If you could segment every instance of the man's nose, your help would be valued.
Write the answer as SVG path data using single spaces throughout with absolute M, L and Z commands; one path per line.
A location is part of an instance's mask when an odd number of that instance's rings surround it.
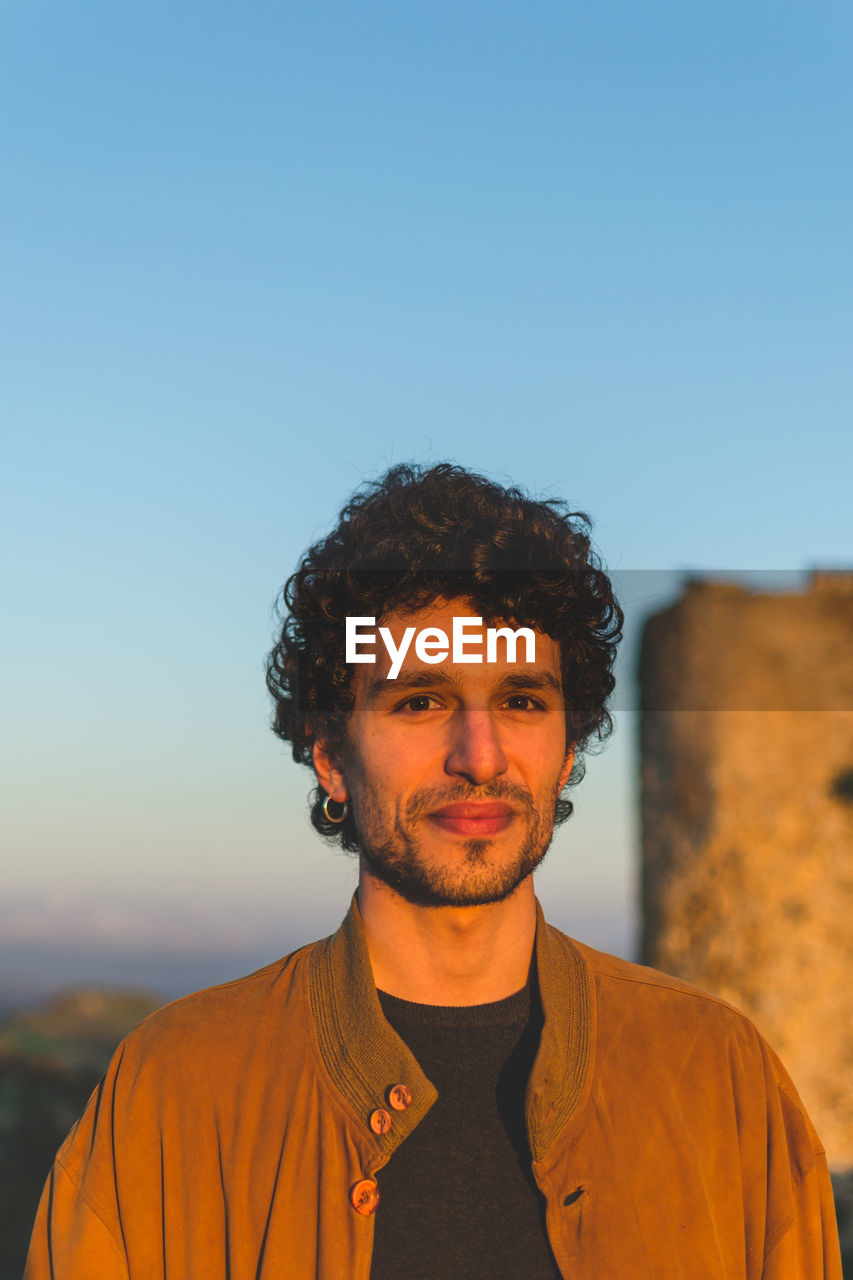
M 463 776 L 474 785 L 481 785 L 508 770 L 508 763 L 502 747 L 494 717 L 489 709 L 472 709 L 461 712 L 453 718 L 451 729 L 451 739 L 445 766 L 446 772 L 454 776 Z

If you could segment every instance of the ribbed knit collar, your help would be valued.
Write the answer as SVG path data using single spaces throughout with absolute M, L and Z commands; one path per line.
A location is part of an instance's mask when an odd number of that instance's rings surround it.
M 374 1168 L 380 1168 L 422 1119 L 439 1095 L 408 1048 L 385 1019 L 374 984 L 362 919 L 355 894 L 348 913 L 337 933 L 312 947 L 309 958 L 309 987 L 311 1006 L 323 1061 L 334 1084 L 364 1124 L 365 1132 L 376 1144 L 377 1158 Z M 546 923 L 537 900 L 536 957 L 544 1022 L 538 1051 L 527 1087 L 526 1120 L 532 1158 L 540 1161 L 581 1101 L 590 1070 L 595 1010 L 591 977 L 585 960 L 571 939 Z M 373 1135 L 368 1119 L 376 1109 L 389 1109 L 389 1092 L 396 1084 L 406 1084 L 413 1098 L 406 1110 L 392 1111 L 393 1123 L 387 1134 Z

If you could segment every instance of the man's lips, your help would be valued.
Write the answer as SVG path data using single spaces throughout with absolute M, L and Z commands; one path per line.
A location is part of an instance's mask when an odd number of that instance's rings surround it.
M 429 817 L 444 829 L 458 835 L 478 835 L 483 836 L 496 834 L 508 827 L 516 812 L 506 803 L 483 801 L 450 803 L 430 812 Z
M 430 816 L 458 818 L 475 818 L 488 819 L 510 815 L 514 812 L 510 806 L 503 802 L 491 801 L 451 802 L 433 811 Z

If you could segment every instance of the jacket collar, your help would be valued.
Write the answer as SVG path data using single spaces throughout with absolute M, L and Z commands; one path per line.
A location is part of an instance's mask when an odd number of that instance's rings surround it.
M 310 949 L 308 982 L 311 1006 L 322 1057 L 331 1079 L 376 1143 L 380 1167 L 419 1123 L 439 1095 L 410 1050 L 384 1018 L 374 983 L 360 911 L 354 894 L 348 914 L 337 932 Z M 586 961 L 571 939 L 546 923 L 537 900 L 536 959 L 544 1020 L 539 1049 L 527 1087 L 526 1108 L 527 1129 L 533 1160 L 541 1160 L 581 1102 L 590 1073 L 595 1010 L 592 981 Z M 394 1111 L 389 1104 L 390 1089 L 402 1083 L 411 1091 L 412 1103 L 403 1111 Z M 368 1119 L 376 1109 L 388 1110 L 393 1120 L 389 1132 L 374 1137 Z

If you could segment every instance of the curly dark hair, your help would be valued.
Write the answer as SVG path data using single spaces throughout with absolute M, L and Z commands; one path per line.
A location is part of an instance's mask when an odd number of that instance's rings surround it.
M 420 608 L 439 598 L 471 600 L 487 623 L 499 620 L 535 627 L 560 642 L 567 739 L 577 753 L 568 786 L 584 776 L 583 752 L 609 735 L 613 725 L 605 703 L 615 684 L 612 669 L 624 617 L 590 542 L 590 518 L 552 497 L 538 502 L 516 487 L 504 488 L 457 465 L 445 461 L 426 469 L 410 464 L 397 465 L 353 494 L 331 534 L 311 546 L 283 589 L 279 611 L 280 634 L 267 662 L 267 686 L 275 702 L 272 730 L 291 745 L 294 761 L 312 766 L 312 745 L 318 737 L 332 749 L 345 745 L 348 716 L 353 707 L 352 670 L 345 662 L 345 619 L 356 614 L 378 618 L 399 608 Z M 326 794 L 318 784 L 312 795 L 311 820 L 318 833 L 354 852 L 359 846 L 351 812 L 341 824 L 330 823 L 321 809 Z M 572 802 L 560 796 L 555 804 L 555 825 L 572 814 Z

